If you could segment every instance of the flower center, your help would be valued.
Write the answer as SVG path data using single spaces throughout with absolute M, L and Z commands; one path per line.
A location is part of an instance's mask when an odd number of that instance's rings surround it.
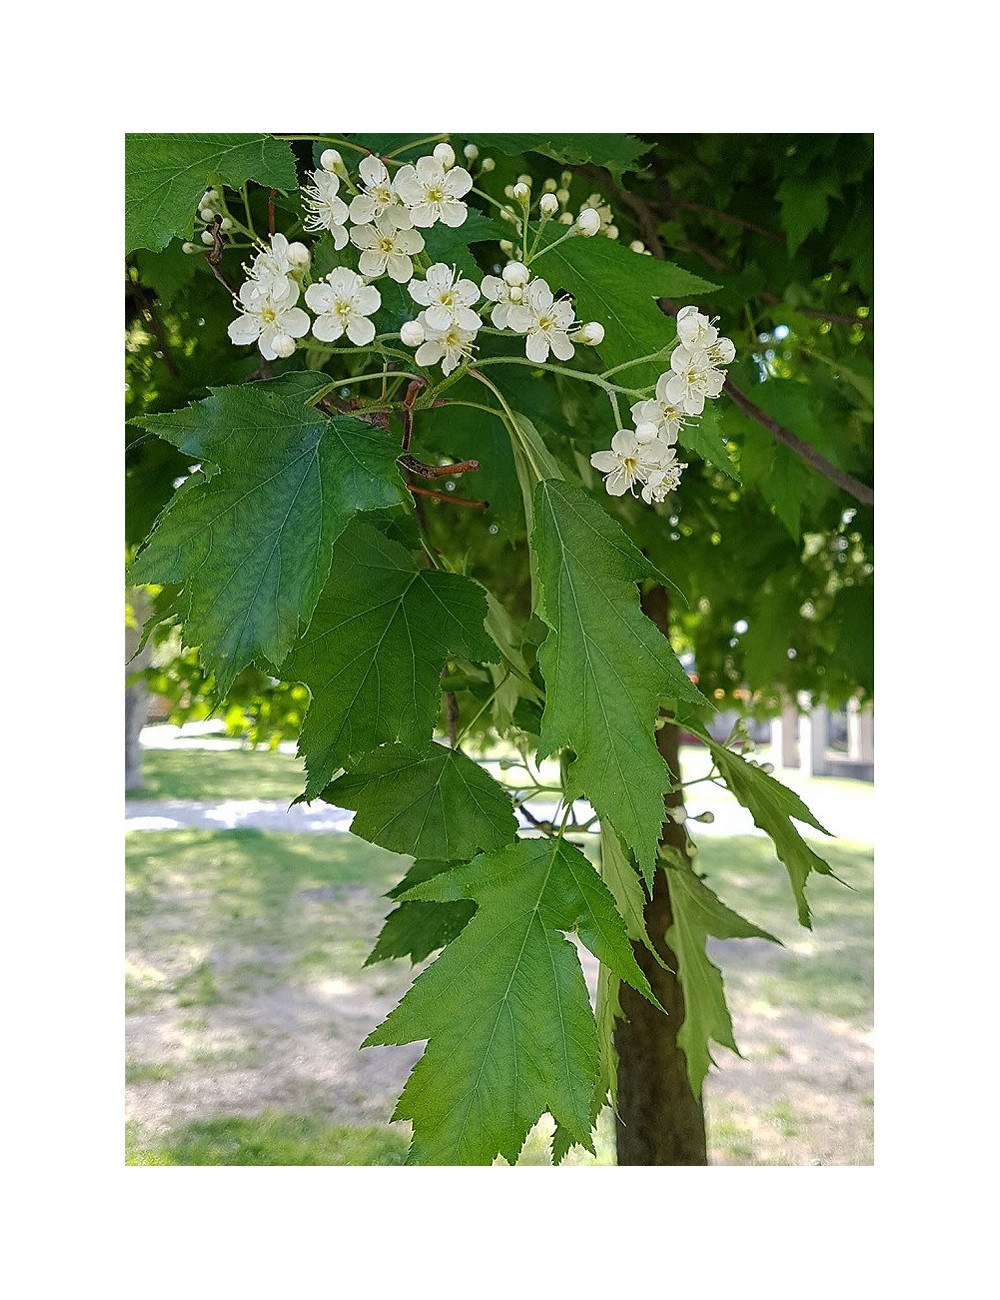
M 445 196 L 443 190 L 436 188 L 429 188 L 426 192 L 426 198 L 429 203 L 441 203 Z
M 454 302 L 454 297 L 452 292 L 449 290 L 442 293 L 439 300 L 442 305 L 448 307 L 452 306 Z
M 394 242 L 392 238 L 384 235 L 378 242 L 379 251 L 385 254 L 391 254 L 394 250 Z
M 555 324 L 555 318 L 546 315 L 541 317 L 538 322 L 538 328 L 541 330 L 546 332 L 553 328 Z
M 272 309 L 267 307 L 261 308 L 260 315 L 263 322 L 272 323 L 276 320 L 276 312 Z

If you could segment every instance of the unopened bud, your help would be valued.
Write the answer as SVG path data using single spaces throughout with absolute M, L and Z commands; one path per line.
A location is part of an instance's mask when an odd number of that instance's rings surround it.
M 514 187 L 509 184 L 504 187 L 504 193 L 507 198 L 514 198 Z
M 204 193 L 201 203 L 204 206 L 209 206 L 217 204 L 221 198 L 219 190 L 215 188 L 210 188 Z
M 408 321 L 403 324 L 400 331 L 401 342 L 408 347 L 417 347 L 424 342 L 425 336 L 423 325 L 418 321 Z
M 342 166 L 342 155 L 335 149 L 328 149 L 323 151 L 320 158 L 320 164 L 323 169 L 330 172 L 336 172 L 338 168 Z
M 271 341 L 271 347 L 278 357 L 283 358 L 290 357 L 295 351 L 296 347 L 296 343 L 294 338 L 287 334 L 277 334 Z
M 565 169 L 561 174 L 560 180 L 563 187 L 568 187 L 572 183 L 573 177 L 572 173 Z
M 582 235 L 589 237 L 596 235 L 600 228 L 601 223 L 599 214 L 592 208 L 584 208 L 579 214 L 576 223 L 577 228 Z
M 527 202 L 530 198 L 530 188 L 522 182 L 518 182 L 513 188 L 512 193 L 512 197 L 523 203 Z
M 513 243 L 508 240 L 502 240 L 498 242 L 501 249 L 507 256 L 513 253 Z
M 566 205 L 569 201 L 569 191 L 563 187 L 555 191 L 557 199 L 561 205 Z
M 533 183 L 533 178 L 527 174 L 520 174 L 517 178 L 517 182 L 520 184 L 524 184 L 530 188 Z
M 493 158 L 487 157 L 481 161 L 481 170 L 484 172 L 489 172 L 493 170 L 495 166 L 495 162 Z
M 233 229 L 233 223 L 231 219 L 227 217 L 222 217 L 220 224 L 220 230 L 227 233 Z
M 683 824 L 687 819 L 687 810 L 682 806 L 668 809 L 667 811 L 674 822 L 678 824 Z
M 569 212 L 564 212 L 556 219 L 561 223 L 567 225 L 572 225 L 574 220 L 573 215 Z
M 608 239 L 617 240 L 619 236 L 619 230 L 615 225 L 610 225 L 605 228 L 604 233 Z
M 574 336 L 574 341 L 591 346 L 598 346 L 603 342 L 605 335 L 604 326 L 598 322 L 589 322 L 582 325 Z
M 211 222 L 214 218 L 214 211 L 207 206 L 200 209 L 199 214 L 201 220 L 207 223 Z
M 474 162 L 479 158 L 479 149 L 474 143 L 467 143 L 463 149 L 463 154 L 467 161 Z
M 190 242 L 184 242 L 182 246 L 182 251 L 186 254 L 192 254 L 200 252 L 196 245 Z
M 642 241 L 638 240 L 634 240 L 630 244 L 631 251 L 642 254 L 645 250 L 645 247 Z
M 554 193 L 546 192 L 542 194 L 539 203 L 539 209 L 543 215 L 550 217 L 558 211 L 559 203 Z
M 308 248 L 301 242 L 294 242 L 288 245 L 287 254 L 290 262 L 295 266 L 303 267 L 308 265 L 310 260 L 310 253 Z
M 763 772 L 769 775 L 773 773 L 774 769 L 774 765 L 768 762 L 760 765 Z
M 530 278 L 530 271 L 524 264 L 516 261 L 507 264 L 503 269 L 502 278 L 507 285 L 514 286 L 524 286 Z
M 202 243 L 209 246 L 213 245 L 215 241 L 212 232 L 206 230 L 202 232 L 201 237 Z
M 714 813 L 710 811 L 706 811 L 693 818 L 693 820 L 706 824 L 711 824 L 715 821 Z
M 446 169 L 452 167 L 455 162 L 455 155 L 454 150 L 450 144 L 446 142 L 441 142 L 434 147 L 433 154 L 434 158 Z
M 699 850 L 697 844 L 690 840 L 687 845 L 687 853 L 689 858 L 694 859 L 698 854 Z

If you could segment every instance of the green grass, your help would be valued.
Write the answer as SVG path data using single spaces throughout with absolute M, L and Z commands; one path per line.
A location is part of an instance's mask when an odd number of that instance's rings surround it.
M 143 788 L 126 792 L 126 798 L 133 800 L 188 800 L 209 802 L 236 799 L 265 799 L 291 802 L 305 789 L 303 762 L 296 756 L 275 751 L 178 749 L 144 749 L 142 758 Z
M 177 1130 L 155 1147 L 141 1145 L 134 1125 L 126 1128 L 126 1164 L 278 1166 L 305 1165 L 403 1165 L 409 1141 L 405 1135 L 380 1126 L 358 1127 L 327 1124 L 317 1119 L 268 1110 L 255 1117 L 225 1117 L 191 1123 Z

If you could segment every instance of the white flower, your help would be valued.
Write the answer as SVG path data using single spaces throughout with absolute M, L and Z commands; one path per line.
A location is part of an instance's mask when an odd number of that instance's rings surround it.
M 705 351 L 690 352 L 685 346 L 678 346 L 671 357 L 671 373 L 663 387 L 667 402 L 681 406 L 688 415 L 699 415 L 703 412 L 706 398 L 716 398 L 721 391 L 725 381 L 725 373 L 713 368 L 711 359 Z
M 667 398 L 666 387 L 673 376 L 673 372 L 666 372 L 659 377 L 655 389 L 655 397 L 635 403 L 630 409 L 634 422 L 652 422 L 658 428 L 658 435 L 668 444 L 675 444 L 680 429 L 685 422 L 686 411 L 681 403 L 671 401 Z
M 678 337 L 682 345 L 692 352 L 704 351 L 714 365 L 727 365 L 735 358 L 736 350 L 731 339 L 719 336 L 718 331 L 706 315 L 698 312 L 695 306 L 690 305 L 679 310 L 677 318 L 677 327 Z
M 645 482 L 650 472 L 654 470 L 669 452 L 655 437 L 640 440 L 636 430 L 618 430 L 613 437 L 610 450 L 593 453 L 590 458 L 591 464 L 605 476 L 604 482 L 607 492 L 614 496 L 621 496 L 627 491 L 633 492 L 636 482 Z
M 482 321 L 470 307 L 480 298 L 480 290 L 472 280 L 458 278 L 458 271 L 442 263 L 436 263 L 427 270 L 425 280 L 412 280 L 408 286 L 409 295 L 418 303 L 428 309 L 420 314 L 433 329 L 446 329 L 452 323 L 459 325 L 462 329 L 476 331 L 481 327 Z
M 426 310 L 419 314 L 417 321 L 424 329 L 425 340 L 418 348 L 415 354 L 415 360 L 418 365 L 429 366 L 441 361 L 443 374 L 447 376 L 467 357 L 471 356 L 471 346 L 475 338 L 476 331 L 464 329 L 454 323 L 450 323 L 446 328 L 436 329 L 428 323 Z
M 605 330 L 602 324 L 598 322 L 589 322 L 582 325 L 572 336 L 574 342 L 591 346 L 598 346 L 603 342 L 605 335 Z
M 403 322 L 400 331 L 400 339 L 404 345 L 415 348 L 424 342 L 425 336 L 423 324 L 418 320 Z
M 323 280 L 309 286 L 305 294 L 306 304 L 318 315 L 312 326 L 313 335 L 321 341 L 332 342 L 344 335 L 353 343 L 360 346 L 370 343 L 375 336 L 375 324 L 368 318 L 381 307 L 381 295 L 377 289 L 366 284 L 361 276 L 349 268 L 340 267 L 330 271 Z
M 472 177 L 464 168 L 455 166 L 446 171 L 440 161 L 429 155 L 417 160 L 416 165 L 402 166 L 395 179 L 395 191 L 409 208 L 414 226 L 427 228 L 439 221 L 450 227 L 461 226 L 467 217 L 467 206 L 459 200 L 472 188 Z
M 363 182 L 362 191 L 352 199 L 349 211 L 351 220 L 357 224 L 375 224 L 383 229 L 392 228 L 398 230 L 411 229 L 413 225 L 411 215 L 400 199 L 394 187 L 385 164 L 378 157 L 366 156 L 360 163 L 359 174 Z
M 291 354 L 287 341 L 302 337 L 308 332 L 310 323 L 307 313 L 295 305 L 299 294 L 298 284 L 287 280 L 288 291 L 277 298 L 269 293 L 257 282 L 247 281 L 241 287 L 239 294 L 241 313 L 228 327 L 228 333 L 233 343 L 239 345 L 257 342 L 262 355 L 267 361 Z
M 574 355 L 574 347 L 568 333 L 574 322 L 573 306 L 567 298 L 554 300 L 552 292 L 545 280 L 535 279 L 524 288 L 521 304 L 510 307 L 507 317 L 509 327 L 519 333 L 527 335 L 526 356 L 537 364 L 545 361 L 550 349 L 559 360 L 568 360 Z
M 414 229 L 398 229 L 373 225 L 362 225 L 353 227 L 350 235 L 351 241 L 362 251 L 359 261 L 359 269 L 364 276 L 371 278 L 387 273 L 398 283 L 405 283 L 413 278 L 414 270 L 410 255 L 424 249 L 424 238 Z
M 576 227 L 582 235 L 590 237 L 596 235 L 601 227 L 601 216 L 594 208 L 584 208 L 579 214 L 576 223 Z
M 305 230 L 328 230 L 332 235 L 335 249 L 340 250 L 346 245 L 348 238 L 346 224 L 349 214 L 348 206 L 338 195 L 340 180 L 331 170 L 317 170 L 312 173 L 314 185 L 302 187 L 303 205 L 307 213 L 304 223 Z
M 433 156 L 446 170 L 455 165 L 455 154 L 451 145 L 446 142 L 441 142 L 434 147 Z
M 299 289 L 295 276 L 301 269 L 292 251 L 293 247 L 283 234 L 277 233 L 271 236 L 270 246 L 258 252 L 252 265 L 248 270 L 249 281 L 265 296 L 275 300 L 288 301 L 289 306 L 297 301 Z
M 663 501 L 669 493 L 678 487 L 682 470 L 687 469 L 687 463 L 677 461 L 673 447 L 669 451 L 669 458 L 649 470 L 646 477 L 646 481 L 641 493 L 643 500 L 648 504 Z

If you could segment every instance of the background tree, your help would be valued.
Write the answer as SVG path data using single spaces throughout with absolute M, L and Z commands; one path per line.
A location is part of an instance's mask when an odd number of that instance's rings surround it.
M 720 318 L 738 348 L 723 397 L 680 440 L 689 462 L 681 490 L 653 509 L 631 496 L 607 497 L 589 459 L 608 442 L 608 412 L 579 381 L 555 371 L 503 365 L 502 398 L 517 413 L 521 439 L 513 441 L 497 406 L 471 376 L 457 380 L 443 405 L 423 408 L 408 427 L 406 410 L 394 410 L 425 462 L 478 460 L 480 470 L 423 481 L 403 465 L 415 512 L 389 511 L 384 535 L 482 583 L 495 599 L 486 628 L 506 652 L 506 669 L 483 668 L 474 645 L 447 644 L 438 727 L 451 739 L 501 730 L 529 751 L 538 744 L 545 684 L 535 658 L 548 630 L 527 547 L 531 510 L 557 509 L 558 497 L 533 498 L 524 461 L 533 446 L 548 478 L 583 482 L 657 572 L 666 573 L 683 595 L 645 579 L 643 609 L 678 652 L 691 654 L 701 692 L 720 705 L 767 717 L 803 690 L 834 703 L 871 692 L 872 493 L 871 152 L 870 136 L 667 136 L 623 143 L 623 137 L 476 137 L 481 156 L 496 154 L 495 169 L 477 179 L 499 198 L 525 174 L 548 174 L 567 211 L 593 206 L 602 216 L 602 234 L 539 263 L 551 284 L 573 292 L 581 319 L 614 320 L 621 330 L 601 351 L 602 363 L 626 367 L 663 344 L 664 319 L 690 299 Z M 642 880 L 615 837 L 602 836 L 602 872 L 633 940 L 634 958 L 669 1019 L 603 966 L 598 1012 L 604 1054 L 599 1083 L 618 1087 L 619 1163 L 690 1164 L 706 1160 L 700 1093 L 711 1040 L 732 1044 L 728 1012 L 703 949 L 704 937 L 761 933 L 722 904 L 692 870 L 691 837 L 684 824 L 666 818 L 659 869 Z M 234 349 L 226 336 L 240 256 L 218 233 L 203 252 L 185 252 L 178 237 L 160 251 L 137 245 L 127 275 L 129 414 L 142 417 L 179 410 L 210 391 L 302 368 Z M 190 478 L 196 445 L 155 424 L 128 429 L 129 546 L 139 545 L 179 482 Z M 378 955 L 412 955 L 416 917 L 442 942 L 467 923 L 477 895 L 448 895 L 461 873 L 422 870 L 419 860 L 407 879 L 412 889 L 386 927 Z M 300 651 L 277 686 L 267 661 L 223 674 L 222 691 L 274 731 L 299 732 L 309 663 Z M 790 803 L 765 807 L 759 776 L 734 751 L 718 749 L 721 776 L 774 836 L 796 887 L 800 918 L 808 924 L 804 877 L 824 864 L 788 838 Z M 277 153 L 242 186 L 250 225 L 289 227 L 302 216 L 297 197 Z M 481 273 L 503 265 L 509 229 L 484 213 L 470 213 L 470 223 L 442 238 L 434 254 Z M 347 381 L 330 410 L 378 406 L 377 389 L 352 386 L 364 369 L 354 358 L 310 352 L 307 367 Z M 211 700 L 221 684 L 189 655 L 160 674 Z M 661 756 L 679 784 L 677 703 L 656 734 Z M 359 144 L 402 161 L 426 151 L 426 140 L 408 153 L 405 138 L 363 137 Z M 323 144 L 295 141 L 298 177 L 316 163 Z M 330 798 L 361 798 L 355 829 L 364 821 L 364 783 L 349 777 Z M 601 262 L 603 246 L 632 244 L 636 260 L 621 274 L 619 253 Z M 388 323 L 397 328 L 405 309 L 382 280 Z M 654 380 L 663 360 L 626 372 L 630 384 Z M 167 586 L 156 596 L 161 614 L 177 608 L 178 589 Z M 615 1072 L 610 1029 L 619 998 L 626 1016 L 613 1035 L 620 1060 Z M 695 973 L 706 976 L 711 992 L 690 1000 Z M 318 272 L 335 251 L 321 241 L 314 260 Z M 211 165 L 201 168 L 199 186 L 219 178 Z

